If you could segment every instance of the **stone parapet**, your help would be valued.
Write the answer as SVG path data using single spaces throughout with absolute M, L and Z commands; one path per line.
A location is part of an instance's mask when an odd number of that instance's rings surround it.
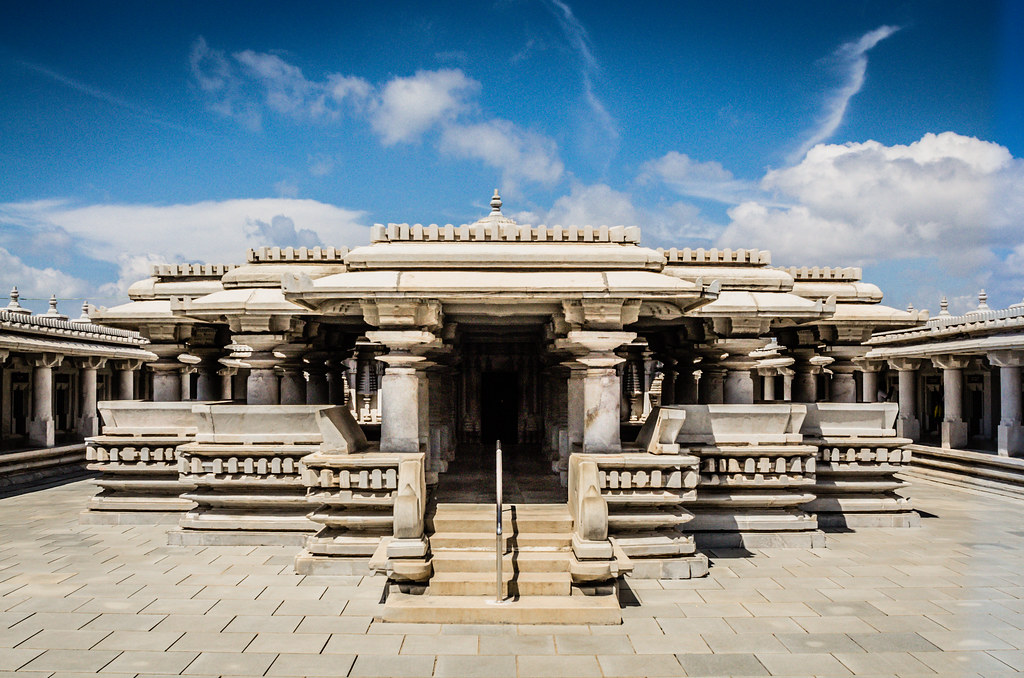
M 694 516 L 686 507 L 697 498 L 699 458 L 690 455 L 637 453 L 572 455 L 595 462 L 598 469 L 597 477 L 601 495 L 607 505 L 609 539 L 631 560 L 632 578 L 681 579 L 704 576 L 709 571 L 706 555 L 696 553 L 696 545 L 688 527 Z
M 86 455 L 89 470 L 102 474 L 94 482 L 101 490 L 91 500 L 79 520 L 87 524 L 131 524 L 176 522 L 178 517 L 165 514 L 178 514 L 194 507 L 194 502 L 181 496 L 195 487 L 179 478 L 177 448 L 194 440 L 197 428 L 192 402 L 103 401 L 97 405 L 103 425 L 101 434 L 86 439 Z
M 179 471 L 182 481 L 196 486 L 184 496 L 197 504 L 181 518 L 178 530 L 169 534 L 170 544 L 224 545 L 303 544 L 306 535 L 317 529 L 317 524 L 306 517 L 309 511 L 302 458 L 314 453 L 351 454 L 365 448 L 366 440 L 346 407 L 323 405 L 196 405 L 195 410 L 198 428 L 195 441 L 179 448 Z
M 306 540 L 305 549 L 296 557 L 295 566 L 298 574 L 369 574 L 371 557 L 394 536 L 394 514 L 396 499 L 400 490 L 400 467 L 404 459 L 423 459 L 423 454 L 396 454 L 368 451 L 364 453 L 344 455 L 314 453 L 304 458 L 302 480 L 306 490 L 307 506 L 312 510 L 308 518 L 319 526 L 318 532 Z
M 824 537 L 814 516 L 803 510 L 802 505 L 813 499 L 817 448 L 803 443 L 800 431 L 807 409 L 799 404 L 752 405 L 678 405 L 671 408 L 686 411 L 685 421 L 677 439 L 680 449 L 700 458 L 700 477 L 697 488 L 697 498 L 691 506 L 695 518 L 686 526 L 694 534 L 697 546 L 713 548 L 824 547 Z
M 804 509 L 816 515 L 821 526 L 826 528 L 909 527 L 919 525 L 919 516 L 914 510 L 910 499 L 898 493 L 908 485 L 895 474 L 906 470 L 912 454 L 905 446 L 912 442 L 896 435 L 895 425 L 898 408 L 896 403 L 820 403 L 806 405 L 808 412 L 802 430 L 806 441 L 818 446 L 818 464 L 813 500 L 804 505 Z

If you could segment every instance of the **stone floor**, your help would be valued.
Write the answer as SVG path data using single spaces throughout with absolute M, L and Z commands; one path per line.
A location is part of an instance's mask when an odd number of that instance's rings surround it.
M 112 675 L 425 676 L 700 676 L 745 675 L 1002 676 L 1024 673 L 1024 503 L 915 481 L 913 492 L 926 515 L 919 530 L 876 530 L 828 535 L 828 550 L 768 550 L 754 554 L 713 554 L 711 576 L 693 581 L 635 581 L 625 594 L 622 627 L 388 625 L 373 622 L 383 588 L 382 579 L 303 577 L 292 574 L 293 547 L 168 547 L 162 527 L 79 526 L 76 516 L 93 489 L 83 482 L 0 500 L 0 675 L 68 676 L 95 673 Z

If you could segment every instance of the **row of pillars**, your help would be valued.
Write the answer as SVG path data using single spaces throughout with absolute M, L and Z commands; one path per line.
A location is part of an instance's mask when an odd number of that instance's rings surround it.
M 989 364 L 999 368 L 1000 382 L 1000 419 L 997 435 L 997 452 L 1002 455 L 1018 455 L 1024 452 L 1024 427 L 1022 419 L 1021 370 L 1024 365 L 1024 353 L 1006 350 L 987 353 Z M 941 355 L 928 358 L 935 367 L 942 370 L 943 402 L 943 419 L 941 425 L 941 446 L 947 448 L 963 448 L 968 443 L 968 427 L 963 411 L 964 370 L 975 356 L 967 355 Z M 917 373 L 925 358 L 890 358 L 887 363 L 898 372 L 899 409 L 898 432 L 902 436 L 918 440 L 921 434 L 917 400 Z

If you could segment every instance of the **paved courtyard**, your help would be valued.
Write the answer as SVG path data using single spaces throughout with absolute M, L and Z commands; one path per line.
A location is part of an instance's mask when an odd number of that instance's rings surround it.
M 0 675 L 68 676 L 101 673 L 108 675 L 387 676 L 849 676 L 1009 676 L 1024 672 L 1024 502 L 915 482 L 913 493 L 925 515 L 921 529 L 829 534 L 827 550 L 766 550 L 755 554 L 713 553 L 710 577 L 692 581 L 633 581 L 623 595 L 625 624 L 616 627 L 404 625 L 373 623 L 384 585 L 380 578 L 328 578 L 293 575 L 291 547 L 169 547 L 162 527 L 79 526 L 77 518 L 93 486 L 83 482 L 0 500 Z

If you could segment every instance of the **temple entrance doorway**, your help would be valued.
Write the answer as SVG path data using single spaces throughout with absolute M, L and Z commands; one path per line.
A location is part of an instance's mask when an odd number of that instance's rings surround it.
M 461 359 L 458 364 L 459 399 L 456 404 L 458 440 L 455 457 L 441 475 L 435 493 L 436 501 L 458 503 L 487 503 L 495 500 L 495 441 L 501 440 L 503 455 L 503 492 L 505 501 L 511 503 L 563 503 L 567 495 L 544 450 L 543 441 L 545 411 L 542 405 L 540 338 L 535 332 L 511 332 L 506 328 L 481 328 L 463 336 Z
M 514 372 L 508 371 L 490 371 L 482 374 L 480 392 L 481 442 L 500 440 L 510 446 L 519 444 L 518 435 L 518 415 L 520 410 L 518 381 Z

